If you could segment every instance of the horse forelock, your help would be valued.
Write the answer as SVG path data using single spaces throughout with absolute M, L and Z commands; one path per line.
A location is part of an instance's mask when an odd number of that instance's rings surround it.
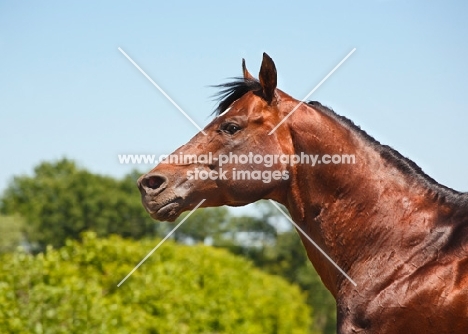
M 234 78 L 234 80 L 226 83 L 214 86 L 215 87 L 221 89 L 218 93 L 214 95 L 215 98 L 218 102 L 217 106 L 212 114 L 219 116 L 228 111 L 228 109 L 234 102 L 242 97 L 249 92 L 254 91 L 252 92 L 260 91 L 262 88 L 260 82 L 254 79 L 246 79 L 242 77 Z

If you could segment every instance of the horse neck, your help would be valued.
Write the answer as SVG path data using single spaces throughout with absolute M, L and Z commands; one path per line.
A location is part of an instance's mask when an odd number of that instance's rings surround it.
M 326 154 L 344 154 L 355 155 L 355 164 L 318 164 L 313 166 L 302 164 L 291 168 L 291 184 L 285 203 L 295 221 L 340 267 L 352 277 L 354 272 L 357 277 L 365 262 L 385 250 L 406 247 L 402 240 L 408 240 L 408 257 L 411 252 L 410 246 L 419 238 L 424 238 L 429 225 L 434 222 L 434 195 L 431 190 L 402 172 L 395 166 L 382 158 L 376 147 L 354 129 L 347 126 L 331 115 L 303 106 L 292 116 L 289 125 L 296 155 L 302 153 L 322 156 Z M 349 282 L 326 260 L 306 238 L 301 235 L 308 256 L 327 287 L 335 297 L 342 286 L 349 286 Z M 418 219 L 422 224 L 412 224 Z

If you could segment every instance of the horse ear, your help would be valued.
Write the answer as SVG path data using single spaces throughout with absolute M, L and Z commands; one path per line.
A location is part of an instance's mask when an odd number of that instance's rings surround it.
M 265 53 L 263 53 L 263 58 L 260 71 L 259 76 L 260 83 L 263 89 L 263 95 L 265 100 L 270 104 L 273 100 L 275 95 L 275 91 L 277 84 L 277 73 L 275 65 L 272 59 Z
M 255 79 L 246 68 L 245 60 L 243 57 L 242 62 L 242 67 L 244 80 L 255 80 Z

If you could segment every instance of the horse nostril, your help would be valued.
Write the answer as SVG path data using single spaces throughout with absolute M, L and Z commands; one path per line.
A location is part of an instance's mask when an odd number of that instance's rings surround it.
M 148 174 L 150 175 L 145 176 L 142 183 L 144 188 L 149 188 L 155 190 L 159 189 L 167 180 L 166 176 L 152 174 L 154 175 Z

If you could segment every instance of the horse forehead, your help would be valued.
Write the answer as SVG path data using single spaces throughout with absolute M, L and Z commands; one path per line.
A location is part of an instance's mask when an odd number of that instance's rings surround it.
M 247 111 L 252 109 L 252 108 L 255 104 L 255 100 L 252 100 L 253 94 L 250 98 L 247 92 L 247 94 L 236 100 L 231 103 L 229 107 L 217 116 L 215 117 L 218 118 L 224 116 L 230 112 L 231 111 Z
M 238 110 L 242 109 L 242 105 L 240 106 L 236 105 L 240 103 L 237 102 L 241 99 L 238 99 L 231 103 L 231 104 L 228 108 L 217 116 L 217 118 L 218 118 L 227 114 L 233 109 Z

